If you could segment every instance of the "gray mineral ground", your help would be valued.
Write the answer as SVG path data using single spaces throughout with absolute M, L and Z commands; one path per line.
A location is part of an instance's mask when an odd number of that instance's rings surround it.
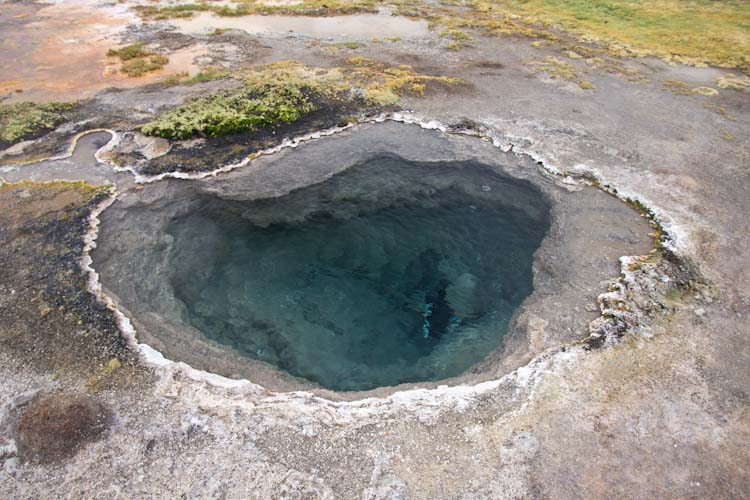
M 640 499 L 750 499 L 750 80 L 750 8 L 738 0 L 495 1 L 243 0 L 0 1 L 0 498 L 5 499 Z

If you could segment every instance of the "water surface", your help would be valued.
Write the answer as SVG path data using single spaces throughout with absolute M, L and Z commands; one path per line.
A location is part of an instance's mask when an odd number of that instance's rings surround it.
M 502 177 L 478 163 L 413 163 L 385 155 L 353 168 L 321 184 L 298 190 L 284 197 L 246 202 L 207 198 L 187 216 L 174 220 L 166 229 L 174 238 L 170 257 L 174 267 L 169 280 L 177 298 L 184 303 L 187 321 L 209 338 L 236 351 L 334 390 L 358 390 L 424 380 L 436 380 L 458 375 L 498 348 L 515 309 L 532 291 L 532 257 L 548 227 L 547 208 L 539 193 L 528 184 Z
M 180 32 L 193 35 L 207 34 L 217 29 L 238 29 L 253 34 L 287 33 L 291 32 L 309 37 L 324 38 L 343 38 L 351 40 L 365 40 L 373 38 L 396 37 L 419 37 L 428 34 L 428 23 L 423 20 L 413 20 L 406 17 L 380 14 L 363 14 L 323 17 L 268 15 L 252 15 L 237 17 L 223 17 L 203 12 L 189 18 L 170 20 L 171 24 L 175 25 Z

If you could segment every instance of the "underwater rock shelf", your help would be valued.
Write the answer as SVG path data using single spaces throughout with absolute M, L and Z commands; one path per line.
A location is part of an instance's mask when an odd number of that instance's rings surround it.
M 213 179 L 164 181 L 122 194 L 118 202 L 102 214 L 98 248 L 91 254 L 102 284 L 136 326 L 138 338 L 171 359 L 232 378 L 246 378 L 274 390 L 305 389 L 360 391 L 411 383 L 427 383 L 491 371 L 506 354 L 528 351 L 525 321 L 530 306 L 549 310 L 542 299 L 528 302 L 540 282 L 549 286 L 543 295 L 560 308 L 566 304 L 549 279 L 558 264 L 569 265 L 544 247 L 562 234 L 554 229 L 553 208 L 557 200 L 569 195 L 528 159 L 504 153 L 476 139 L 441 136 L 409 125 L 375 125 L 261 159 L 247 167 Z M 575 217 L 601 217 L 601 202 L 612 203 L 613 218 L 628 208 L 592 188 L 588 207 L 575 199 Z M 541 254 L 548 262 L 542 275 L 535 271 Z M 571 326 L 561 322 L 559 328 L 569 334 Z M 595 266 L 580 258 L 587 270 Z

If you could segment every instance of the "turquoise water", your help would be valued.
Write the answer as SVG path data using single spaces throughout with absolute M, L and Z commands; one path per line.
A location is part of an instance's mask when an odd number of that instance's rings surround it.
M 171 256 L 175 263 L 170 282 L 177 298 L 184 303 L 187 321 L 207 337 L 242 354 L 334 390 L 361 390 L 407 382 L 436 380 L 458 375 L 498 348 L 515 309 L 532 291 L 532 256 L 548 229 L 548 206 L 533 186 L 501 177 L 482 165 L 467 163 L 419 164 L 384 155 L 348 170 L 327 181 L 278 198 L 244 202 L 206 198 L 187 216 L 172 221 L 167 230 L 174 238 Z

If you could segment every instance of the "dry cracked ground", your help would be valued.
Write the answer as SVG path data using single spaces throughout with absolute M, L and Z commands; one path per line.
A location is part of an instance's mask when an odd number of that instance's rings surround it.
M 135 1 L 59 0 L 51 3 L 2 0 L 0 6 L 0 486 L 1 498 L 414 498 L 750 498 L 750 76 L 750 9 L 745 1 L 443 1 Z M 158 286 L 145 262 L 171 242 L 161 231 L 166 212 L 184 210 L 192 196 L 221 196 L 234 201 L 284 195 L 384 152 L 414 161 L 478 160 L 538 188 L 551 207 L 551 227 L 533 259 L 534 293 L 517 309 L 501 347 L 465 374 L 446 380 L 340 394 L 255 364 L 233 377 L 242 357 L 165 323 L 160 313 L 174 297 Z

